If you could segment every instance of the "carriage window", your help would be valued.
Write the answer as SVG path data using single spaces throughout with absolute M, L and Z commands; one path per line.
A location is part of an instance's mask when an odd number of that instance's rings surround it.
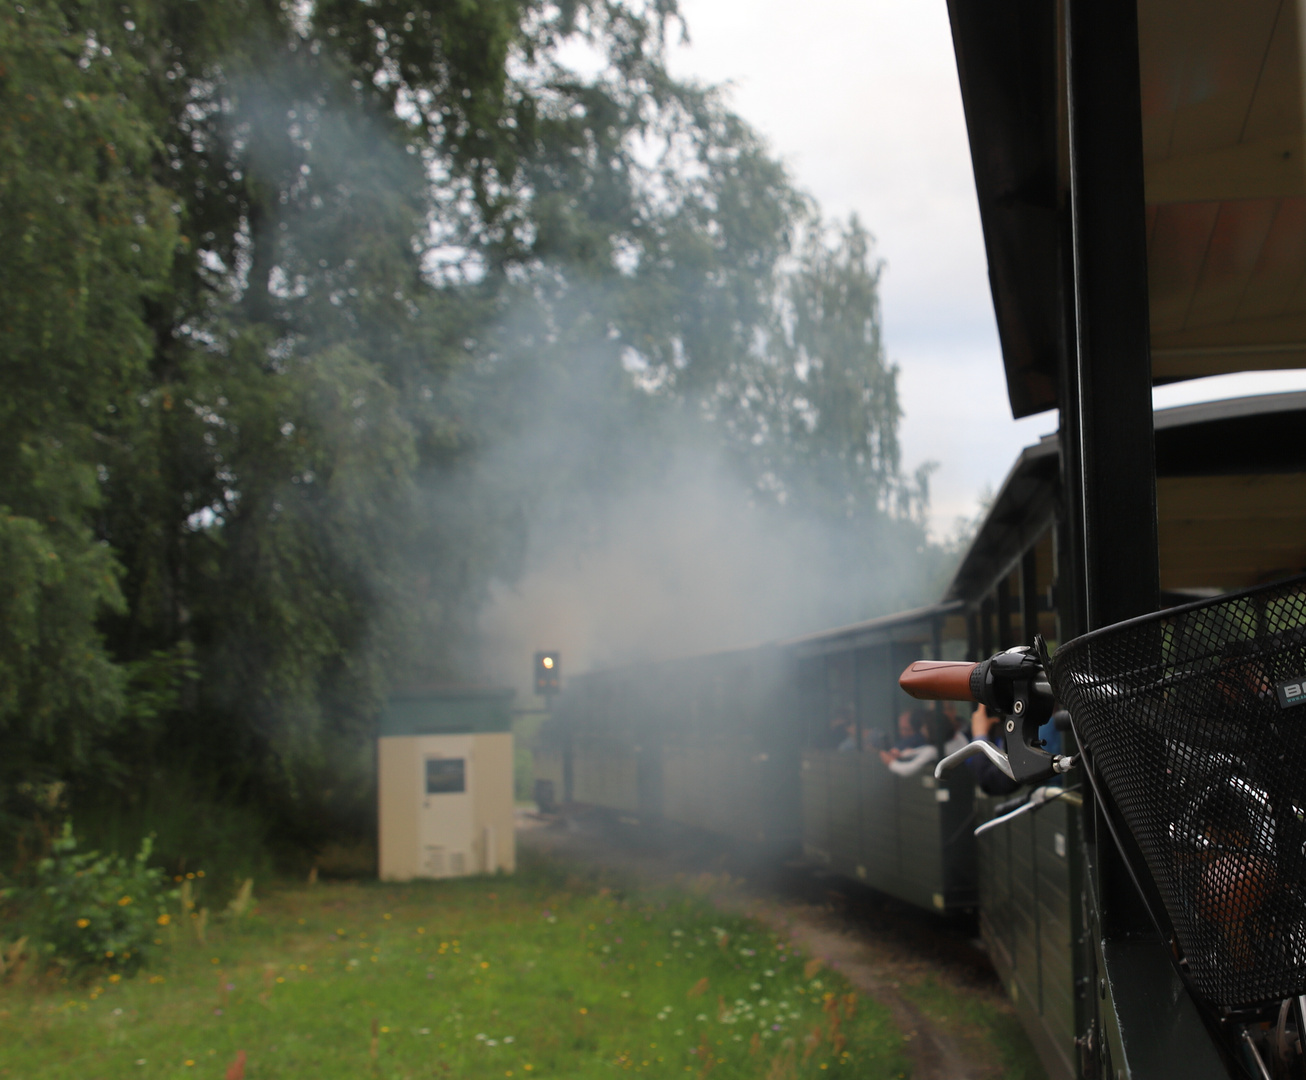
M 426 760 L 426 794 L 465 793 L 465 760 L 461 758 L 432 758 Z

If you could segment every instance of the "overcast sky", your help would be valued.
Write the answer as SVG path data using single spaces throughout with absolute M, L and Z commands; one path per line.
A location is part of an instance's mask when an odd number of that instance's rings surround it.
M 901 367 L 900 388 L 906 415 L 900 433 L 908 469 L 928 460 L 939 462 L 933 483 L 932 526 L 938 536 L 948 533 L 957 515 L 971 514 L 985 486 L 998 487 L 1020 449 L 1057 426 L 1054 411 L 1014 422 L 1007 402 L 945 0 L 807 0 L 801 5 L 775 0 L 680 0 L 690 30 L 690 44 L 674 51 L 673 70 L 712 83 L 731 82 L 734 108 L 760 130 L 828 215 L 858 214 L 877 238 L 886 269 L 881 290 L 888 357 Z M 1306 385 L 1306 372 L 1204 380 L 1165 388 L 1156 395 L 1157 406 Z

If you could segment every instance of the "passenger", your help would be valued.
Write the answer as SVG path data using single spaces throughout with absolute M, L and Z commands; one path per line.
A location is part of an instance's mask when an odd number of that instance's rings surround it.
M 900 776 L 914 776 L 938 759 L 938 750 L 930 740 L 931 713 L 923 708 L 913 711 L 905 711 L 898 718 L 899 739 L 891 749 L 879 751 L 881 759 L 890 771 Z
M 946 756 L 963 748 L 970 742 L 968 727 L 959 714 L 955 702 L 945 701 L 942 707 L 942 717 L 945 735 L 943 745 L 943 754 Z
M 831 719 L 830 726 L 829 746 L 839 753 L 853 752 L 856 748 L 856 727 L 851 708 L 845 706 Z

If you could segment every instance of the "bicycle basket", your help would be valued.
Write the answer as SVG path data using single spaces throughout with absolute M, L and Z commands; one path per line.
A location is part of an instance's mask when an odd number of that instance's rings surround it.
M 1053 658 L 1050 674 L 1055 696 L 1070 712 L 1097 775 L 1137 842 L 1164 902 L 1197 991 L 1219 1006 L 1253 1005 L 1306 991 L 1306 577 L 1165 611 L 1095 631 L 1062 645 Z

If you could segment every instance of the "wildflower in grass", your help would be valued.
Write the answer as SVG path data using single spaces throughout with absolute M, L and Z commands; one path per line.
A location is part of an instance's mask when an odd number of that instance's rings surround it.
M 132 897 L 128 895 L 125 895 L 118 900 L 118 906 L 125 906 L 129 905 L 133 902 Z
M 79 918 L 76 922 L 77 927 L 81 929 L 87 928 L 90 924 L 90 920 L 86 918 Z
M 121 974 L 115 973 L 108 976 L 108 981 L 111 983 L 118 983 L 122 978 Z
M 171 920 L 171 915 L 165 913 L 158 916 L 156 920 L 157 924 L 161 926 L 166 926 L 170 924 Z

